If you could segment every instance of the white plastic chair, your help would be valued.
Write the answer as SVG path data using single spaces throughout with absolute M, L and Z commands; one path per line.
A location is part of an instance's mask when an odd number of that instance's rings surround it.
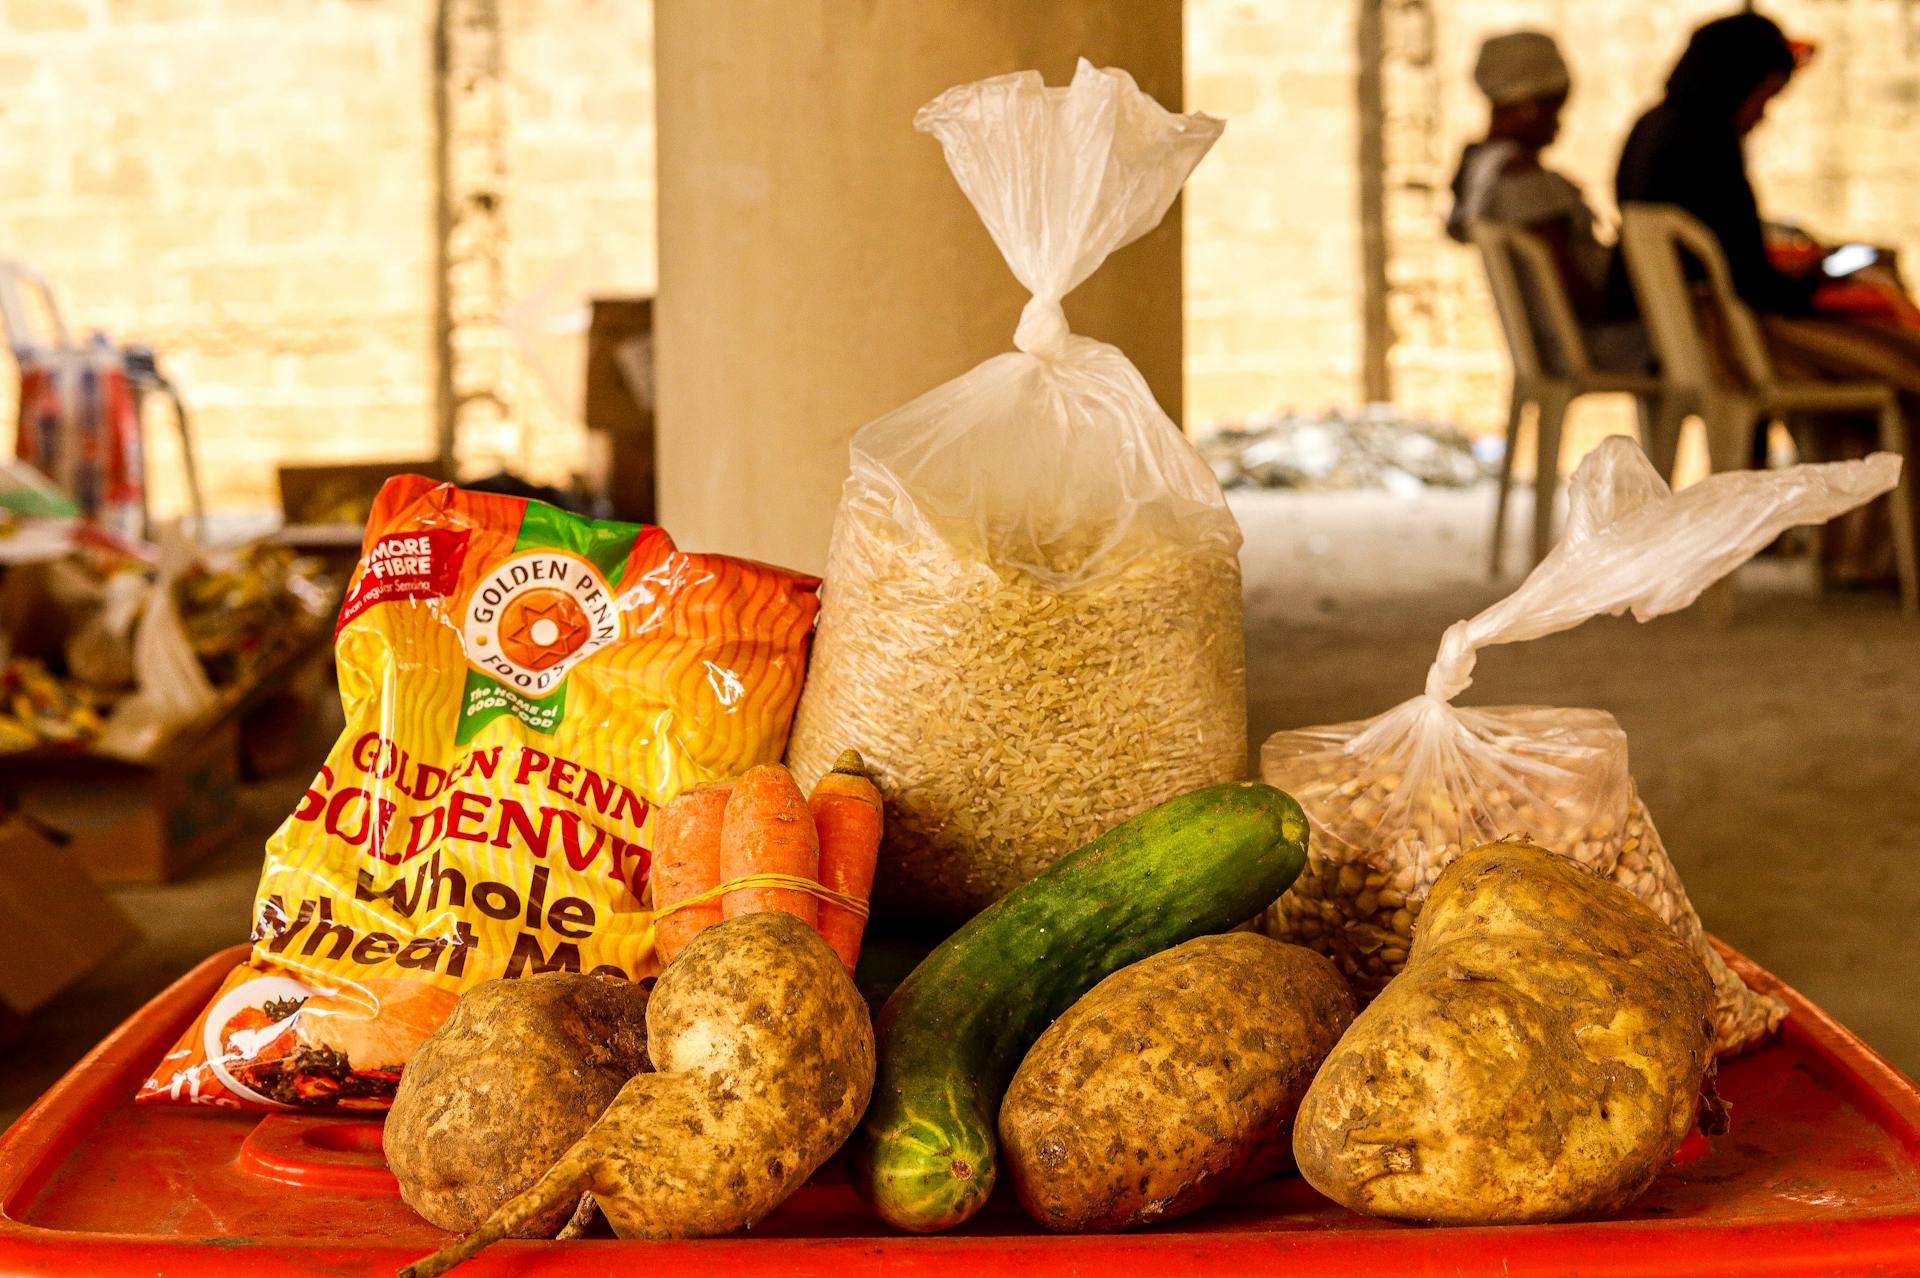
M 1538 564 L 1550 548 L 1565 418 L 1574 400 L 1588 394 L 1625 393 L 1636 397 L 1645 449 L 1659 470 L 1669 481 L 1684 413 L 1684 403 L 1670 401 L 1656 376 L 1605 372 L 1594 368 L 1560 272 L 1547 245 L 1535 235 L 1514 226 L 1476 220 L 1468 230 L 1481 255 L 1510 357 L 1512 380 L 1505 449 L 1499 479 L 1489 567 L 1491 577 L 1500 576 L 1514 457 L 1522 421 L 1529 405 L 1535 410 L 1536 468 L 1532 561 Z M 1536 337 L 1545 332 L 1559 353 L 1551 366 Z
M 1891 385 L 1876 382 L 1781 381 L 1777 376 L 1756 316 L 1736 294 L 1721 246 L 1712 232 L 1686 212 L 1674 206 L 1630 203 L 1623 208 L 1621 241 L 1634 292 L 1668 383 L 1691 399 L 1704 423 L 1711 467 L 1719 471 L 1747 466 L 1754 429 L 1760 422 L 1811 414 L 1870 413 L 1877 418 L 1881 447 L 1904 457 L 1898 489 L 1889 495 L 1902 604 L 1907 613 L 1920 612 L 1920 548 L 1916 547 L 1905 427 L 1897 393 Z M 1717 375 L 1695 308 L 1695 288 L 1686 278 L 1682 253 L 1697 260 L 1706 272 L 1705 286 L 1723 316 L 1743 384 Z

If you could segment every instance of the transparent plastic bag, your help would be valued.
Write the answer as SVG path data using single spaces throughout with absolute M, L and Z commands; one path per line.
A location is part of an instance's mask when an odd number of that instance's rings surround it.
M 63 644 L 63 654 L 69 675 L 90 687 L 104 691 L 122 689 L 135 683 L 134 638 L 136 626 L 153 593 L 153 582 L 142 572 L 135 570 L 117 572 L 103 579 L 78 567 L 77 561 L 70 560 L 54 565 L 56 572 L 69 568 L 74 577 L 84 576 L 89 601 L 80 609 L 70 610 L 69 615 L 82 618 Z
M 194 565 L 200 549 L 177 523 L 162 534 L 157 575 L 145 590 L 136 622 L 132 624 L 130 662 L 136 690 L 116 705 L 94 747 L 95 753 L 135 761 L 147 761 L 179 730 L 212 713 L 220 700 L 192 647 L 175 601 L 174 581 Z
M 1446 631 L 1422 694 L 1368 721 L 1278 733 L 1262 747 L 1262 776 L 1299 799 L 1313 824 L 1307 869 L 1262 921 L 1266 932 L 1314 947 L 1335 960 L 1363 995 L 1375 993 L 1403 966 L 1415 922 L 1432 881 L 1463 849 L 1519 832 L 1633 891 L 1695 947 L 1716 983 L 1716 1050 L 1732 1053 L 1766 1035 L 1785 1012 L 1778 1000 L 1750 992 L 1714 953 L 1630 778 L 1626 737 L 1611 716 L 1597 710 L 1532 707 L 1459 708 L 1451 701 L 1468 687 L 1479 649 L 1554 634 L 1594 616 L 1631 611 L 1641 622 L 1683 607 L 1790 526 L 1826 521 L 1894 487 L 1901 462 L 1889 453 L 1853 462 L 1721 474 L 1673 494 L 1633 442 L 1613 437 L 1590 454 L 1571 479 L 1568 531 L 1514 594 Z
M 1059 301 L 1115 251 L 1155 226 L 1222 127 L 1218 120 L 1164 111 L 1122 72 L 1080 63 L 1070 88 L 1048 88 L 1033 71 L 956 87 L 921 109 L 915 125 L 941 141 L 950 166 L 1016 275 L 1032 294 L 1007 352 L 860 429 L 832 540 L 818 636 L 788 759 L 809 785 L 849 745 L 872 762 L 889 805 L 877 896 L 885 906 L 940 917 L 966 916 L 1114 824 L 1177 793 L 1243 774 L 1245 709 L 1237 526 L 1209 469 L 1156 403 L 1139 371 L 1115 347 L 1070 333 Z

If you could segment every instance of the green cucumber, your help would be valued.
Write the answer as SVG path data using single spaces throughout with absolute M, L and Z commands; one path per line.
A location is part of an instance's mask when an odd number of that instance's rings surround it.
M 867 1206 L 886 1223 L 915 1232 L 935 1232 L 961 1223 L 985 1204 L 996 1180 L 998 1111 L 1005 1091 L 1027 1050 L 1047 1026 L 1101 979 L 1127 965 L 1194 937 L 1227 930 L 1259 914 L 1288 888 L 1304 866 L 1308 824 L 1298 803 L 1280 790 L 1254 781 L 1204 788 L 1168 801 L 1102 835 L 974 917 L 920 963 L 887 1001 L 876 1020 L 878 1073 L 870 1108 L 849 1144 L 853 1185 Z

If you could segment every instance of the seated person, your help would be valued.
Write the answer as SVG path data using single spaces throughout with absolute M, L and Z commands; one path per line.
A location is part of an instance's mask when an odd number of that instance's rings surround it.
M 1464 244 L 1473 221 L 1486 221 L 1520 227 L 1540 238 L 1552 253 L 1595 367 L 1616 371 L 1638 371 L 1647 364 L 1646 340 L 1637 322 L 1610 321 L 1605 309 L 1606 286 L 1613 254 L 1595 235 L 1595 217 L 1572 181 L 1542 165 L 1540 153 L 1556 139 L 1571 85 L 1567 65 L 1551 36 L 1524 30 L 1492 37 L 1481 46 L 1474 70 L 1475 83 L 1489 100 L 1491 110 L 1486 137 L 1465 147 L 1452 187 L 1455 202 L 1447 221 L 1448 235 Z M 1550 343 L 1542 342 L 1543 359 L 1553 360 Z
M 1798 65 L 1794 48 L 1773 21 L 1750 11 L 1710 22 L 1697 30 L 1667 79 L 1664 98 L 1640 117 L 1625 140 L 1616 176 L 1618 203 L 1643 202 L 1675 205 L 1690 213 L 1718 238 L 1737 293 L 1756 311 L 1775 314 L 1811 313 L 1815 278 L 1781 271 L 1768 254 L 1757 202 L 1745 165 L 1744 140 L 1761 123 L 1770 100 L 1784 88 Z M 1609 283 L 1610 310 L 1617 315 L 1632 314 L 1634 304 L 1624 268 L 1617 262 Z
M 1745 165 L 1744 141 L 1761 122 L 1769 104 L 1811 55 L 1812 46 L 1790 41 L 1769 18 L 1750 12 L 1712 21 L 1697 29 L 1669 77 L 1664 99 L 1640 117 L 1625 142 L 1616 178 L 1617 200 L 1672 204 L 1688 211 L 1719 239 L 1737 293 L 1756 311 L 1770 315 L 1849 314 L 1913 328 L 1920 317 L 1892 271 L 1865 252 L 1862 265 L 1831 273 L 1821 269 L 1828 249 L 1793 229 L 1765 227 Z M 1617 264 L 1608 284 L 1610 314 L 1631 315 L 1634 304 L 1624 270 Z
M 1882 267 L 1857 274 L 1850 289 L 1836 289 L 1827 274 L 1813 268 L 1825 255 L 1817 244 L 1796 254 L 1771 252 L 1745 162 L 1744 143 L 1809 54 L 1760 13 L 1746 12 L 1708 22 L 1696 30 L 1667 80 L 1664 99 L 1641 116 L 1624 143 L 1616 180 L 1617 201 L 1676 205 L 1694 216 L 1718 239 L 1736 293 L 1758 315 L 1777 375 L 1786 380 L 1871 380 L 1889 383 L 1899 391 L 1910 441 L 1920 421 L 1920 330 L 1909 322 L 1912 311 L 1893 274 Z M 1882 502 L 1830 524 L 1825 541 L 1829 584 L 1862 584 L 1887 579 L 1891 556 Z M 1814 440 L 1815 459 L 1857 456 L 1881 443 L 1872 432 L 1841 421 L 1824 425 Z M 1622 264 L 1616 263 L 1608 287 L 1609 314 L 1624 316 L 1635 313 L 1631 285 Z M 1702 326 L 1715 339 L 1724 376 L 1734 376 L 1717 308 L 1702 307 Z M 1879 290 L 1879 311 L 1859 305 L 1861 290 Z M 1865 549 L 1842 557 L 1833 549 L 1850 543 Z M 1907 443 L 1908 457 L 1920 457 L 1920 447 Z M 1780 265 L 1797 258 L 1797 271 Z

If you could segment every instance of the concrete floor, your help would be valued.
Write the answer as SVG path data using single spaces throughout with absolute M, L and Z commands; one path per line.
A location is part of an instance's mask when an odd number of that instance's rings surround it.
M 1707 926 L 1825 1006 L 1910 1074 L 1920 1075 L 1920 1022 L 1909 1012 L 1920 961 L 1920 627 L 1882 595 L 1814 599 L 1803 564 L 1763 561 L 1743 570 L 1739 621 L 1721 630 L 1688 613 L 1638 626 L 1629 620 L 1598 620 L 1567 634 L 1483 653 L 1466 704 L 1536 703 L 1602 707 L 1616 715 L 1630 736 L 1633 772 Z M 1245 531 L 1251 751 L 1278 729 L 1371 716 L 1419 691 L 1442 630 L 1505 593 L 1483 577 L 1488 491 L 1397 499 L 1378 494 L 1244 494 L 1234 501 Z M 147 933 L 144 943 L 39 1014 L 28 1038 L 0 1060 L 0 1124 L 9 1120 L 116 1023 L 209 951 L 243 940 L 262 842 L 304 787 L 306 774 L 249 789 L 245 830 L 185 883 L 116 893 Z M 313 727 L 315 761 L 338 721 L 336 710 Z

